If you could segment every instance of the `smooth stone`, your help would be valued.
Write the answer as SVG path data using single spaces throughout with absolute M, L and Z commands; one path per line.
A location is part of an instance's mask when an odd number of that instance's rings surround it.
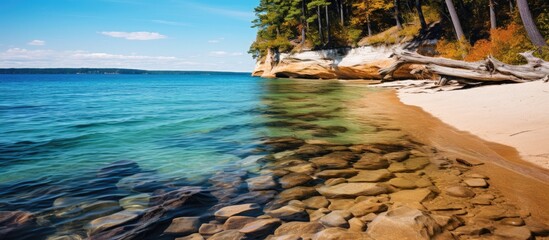
M 277 185 L 272 176 L 268 175 L 264 175 L 266 176 L 260 176 L 252 178 L 247 179 L 246 181 L 248 185 L 248 189 L 251 191 L 268 190 L 275 189 Z
M 147 208 L 149 204 L 151 196 L 151 194 L 145 193 L 141 193 L 143 194 L 134 195 L 123 198 L 119 200 L 119 203 L 122 208 L 127 209 L 142 209 L 140 210 Z
M 154 173 L 146 172 L 142 172 L 144 173 L 139 173 L 128 176 L 121 179 L 116 183 L 116 187 L 120 189 L 132 191 L 145 191 L 159 187 L 162 183 L 158 181 L 158 177 Z
M 410 158 L 403 162 L 406 168 L 407 169 L 413 171 L 417 170 L 422 169 L 427 166 L 430 162 L 429 158 L 425 157 L 412 157 L 414 158 Z
M 490 233 L 490 229 L 487 226 L 483 225 L 464 225 L 466 226 L 462 226 L 452 231 L 454 235 L 459 236 L 464 235 L 475 236 L 479 236 L 485 234 Z
M 0 239 L 16 238 L 18 233 L 22 233 L 27 231 L 32 228 L 34 228 L 36 223 L 36 219 L 32 213 L 23 211 L 0 211 Z
M 477 197 L 472 199 L 471 198 L 470 202 L 475 205 L 490 205 L 492 204 L 491 200 L 479 198 Z
M 471 178 L 469 179 L 465 179 L 464 182 L 467 186 L 472 187 L 487 187 L 488 185 L 488 184 L 484 179 L 480 178 Z
M 309 161 L 313 163 L 320 169 L 341 169 L 346 168 L 349 166 L 349 162 L 346 160 L 341 159 L 332 157 L 324 156 L 322 157 L 314 158 Z
M 209 238 L 207 239 L 210 240 L 240 240 L 244 239 L 245 235 L 237 230 L 227 230 L 216 234 Z
M 229 206 L 220 209 L 214 213 L 215 217 L 219 219 L 224 220 L 236 215 L 243 216 L 254 216 L 259 215 L 260 211 L 260 206 L 252 203 L 253 204 L 245 204 Z
M 333 186 L 325 186 L 317 188 L 317 190 L 320 194 L 329 198 L 354 198 L 360 196 L 372 196 L 382 194 L 387 192 L 387 188 L 379 186 L 375 183 L 343 183 Z
M 440 226 L 427 214 L 419 210 L 405 206 L 401 206 L 380 214 L 370 223 L 368 225 L 366 233 L 373 238 L 381 240 L 386 239 L 413 240 L 425 239 L 428 240 L 433 238 L 435 234 L 441 231 Z
M 282 177 L 278 180 L 281 186 L 285 189 L 292 188 L 297 186 L 304 185 L 308 183 L 313 180 L 309 175 L 301 173 L 291 173 Z
M 205 223 L 201 225 L 198 231 L 201 235 L 213 235 L 222 231 L 223 231 L 223 225 L 219 224 L 207 223 Z
M 352 240 L 356 239 L 365 240 L 372 240 L 374 239 L 369 236 L 363 232 L 350 231 L 346 229 L 342 228 L 328 228 L 314 235 L 313 240 Z
M 314 234 L 319 232 L 325 229 L 323 225 L 318 222 L 286 222 L 288 223 L 284 223 L 279 227 L 275 230 L 274 235 L 277 236 L 281 236 L 291 234 L 295 234 L 300 236 L 310 234 Z
M 324 216 L 319 220 L 324 226 L 329 227 L 337 227 L 348 228 L 349 226 L 347 220 L 351 219 L 352 215 L 350 212 L 342 210 L 337 210 L 331 212 Z
M 419 203 L 430 199 L 436 195 L 436 194 L 429 189 L 427 188 L 420 188 L 422 189 L 407 190 L 403 190 L 390 194 L 391 201 L 395 202 L 410 203 L 416 202 Z
M 465 187 L 461 186 L 453 186 L 455 187 L 450 187 L 445 189 L 446 194 L 450 196 L 464 198 L 471 198 L 475 196 L 475 193 L 469 189 Z
M 359 219 L 361 218 L 353 218 L 348 221 L 349 225 L 349 231 L 358 232 L 363 232 L 366 228 L 366 223 Z
M 175 240 L 204 240 L 204 237 L 201 235 L 197 233 L 194 233 L 196 234 L 192 234 L 184 237 L 175 238 Z
M 288 205 L 271 211 L 268 211 L 267 214 L 268 215 L 272 216 L 274 218 L 278 218 L 284 221 L 307 221 L 309 220 L 309 216 L 307 212 L 306 212 L 304 208 L 300 208 L 293 206 Z
M 273 218 L 269 219 L 262 219 L 246 224 L 243 228 L 239 230 L 240 232 L 246 234 L 244 235 L 258 237 L 260 236 L 263 237 L 267 235 L 272 234 L 276 228 L 280 226 L 282 222 L 281 223 L 280 219 Z
M 299 235 L 295 234 L 285 234 L 287 235 L 277 236 L 272 235 L 266 238 L 265 240 L 302 240 L 302 239 Z
M 315 196 L 304 200 L 303 199 L 303 204 L 304 202 L 306 208 L 313 209 L 317 209 L 329 207 L 330 203 L 324 196 Z
M 403 189 L 412 189 L 417 187 L 415 183 L 413 181 L 403 178 L 393 178 L 388 181 L 389 184 L 395 187 Z
M 87 225 L 88 233 L 90 236 L 97 232 L 116 226 L 129 222 L 135 219 L 139 216 L 140 211 L 128 210 L 123 210 L 123 211 L 110 215 L 106 216 L 93 220 Z
M 355 217 L 361 217 L 371 213 L 378 213 L 386 211 L 389 207 L 385 204 L 366 201 L 361 201 L 352 206 L 349 210 Z
M 494 200 L 495 198 L 495 196 L 491 194 L 487 193 L 483 193 L 485 194 L 480 194 L 476 196 L 476 198 L 490 200 Z
M 66 234 L 64 235 L 50 236 L 45 240 L 82 240 L 85 238 L 81 236 L 76 234 Z M 1 234 L 0 237 L 2 236 Z
M 327 180 L 323 183 L 327 186 L 332 186 L 342 183 L 346 183 L 347 181 L 347 179 L 343 178 L 332 178 Z
M 387 170 L 393 173 L 398 173 L 405 172 L 409 171 L 406 167 L 404 163 L 398 162 L 393 162 L 395 163 L 391 163 Z
M 404 151 L 402 152 L 394 152 L 383 155 L 382 158 L 387 160 L 389 161 L 393 161 L 400 162 L 405 160 L 408 159 L 408 158 L 410 154 L 408 151 Z
M 498 220 L 503 218 L 507 218 L 518 217 L 518 214 L 514 214 L 511 212 L 509 212 L 505 209 L 498 206 L 484 206 L 486 207 L 482 207 L 475 217 L 480 218 L 494 220 Z
M 378 169 L 380 170 L 360 171 L 357 175 L 353 177 L 348 179 L 348 182 L 378 182 L 386 180 L 394 176 L 393 175 L 393 174 L 386 169 Z
M 312 221 L 316 221 L 318 220 L 327 214 L 331 212 L 329 209 L 325 208 L 321 208 L 317 210 L 312 212 L 309 212 L 309 219 L 312 223 Z
M 302 164 L 285 168 L 285 170 L 296 173 L 313 174 L 316 170 L 315 165 L 311 163 L 305 163 L 307 164 Z
M 349 208 L 355 204 L 355 203 L 354 199 L 330 199 L 330 204 L 328 208 L 328 209 L 333 211 L 336 210 L 344 210 Z
M 285 190 L 279 193 L 278 197 L 282 200 L 301 200 L 309 198 L 318 194 L 317 190 L 313 187 L 307 187 L 299 186 L 301 187 L 296 187 L 288 189 Z
M 165 234 L 174 235 L 185 235 L 198 232 L 199 231 L 200 223 L 200 218 L 198 217 L 181 217 L 177 218 L 174 218 L 169 226 L 164 232 Z
M 296 206 L 294 207 L 302 208 L 306 208 L 305 204 L 301 201 L 297 200 L 292 200 L 288 202 L 287 205 Z
M 225 222 L 223 226 L 223 230 L 234 230 L 234 229 L 238 230 L 245 226 L 245 225 L 249 223 L 257 220 L 257 219 L 253 217 L 241 216 L 234 216 L 229 218 L 228 218 Z
M 457 228 L 458 227 L 463 225 L 462 221 L 458 218 L 454 216 L 433 215 L 432 215 L 431 216 L 435 221 L 438 225 L 448 230 L 453 230 Z
M 531 239 L 531 235 L 532 235 L 529 229 L 525 227 L 504 226 L 499 226 L 494 230 L 494 235 L 507 239 L 526 240 Z
M 389 166 L 389 162 L 385 159 L 381 159 L 381 156 L 377 154 L 371 153 L 365 153 L 361 158 L 361 159 L 356 162 L 353 166 L 354 168 L 359 169 L 371 170 L 375 170 L 383 168 L 387 168 Z
M 305 144 L 297 149 L 296 151 L 295 149 L 295 154 L 307 157 L 311 157 L 323 155 L 323 154 L 327 153 L 327 150 L 320 146 L 316 145 Z
M 368 223 L 374 220 L 377 216 L 377 214 L 373 213 L 369 213 L 364 216 L 360 217 L 360 220 L 366 223 Z
M 358 144 L 357 145 L 353 145 L 349 147 L 349 151 L 350 150 L 354 153 L 362 153 L 366 152 L 381 153 L 384 151 L 380 149 L 370 145 L 366 145 Z
M 327 179 L 332 178 L 346 178 L 351 177 L 357 175 L 359 171 L 351 169 L 344 169 L 340 170 L 324 170 L 316 174 L 315 176 L 319 178 Z
M 523 226 L 525 223 L 523 219 L 519 218 L 505 218 L 500 221 L 501 224 L 513 226 Z

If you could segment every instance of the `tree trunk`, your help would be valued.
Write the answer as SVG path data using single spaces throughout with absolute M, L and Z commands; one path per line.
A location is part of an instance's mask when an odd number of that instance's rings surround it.
M 301 43 L 302 45 L 305 44 L 306 38 L 305 22 L 306 22 L 305 8 L 306 8 L 305 0 L 302 0 L 302 7 L 301 5 L 302 14 L 301 25 L 302 23 L 301 34 Z
M 343 1 L 345 0 L 340 0 L 340 17 L 341 25 L 344 26 L 344 5 Z
M 523 65 L 511 65 L 503 63 L 492 57 L 483 61 L 473 62 L 468 62 L 444 58 L 424 56 L 414 52 L 402 51 L 396 51 L 392 56 L 397 60 L 391 65 L 378 71 L 384 80 L 392 80 L 394 72 L 404 65 L 415 64 L 425 65 L 425 70 L 421 70 L 417 69 L 413 70 L 413 74 L 417 73 L 418 70 L 424 72 L 426 70 L 441 77 L 459 80 L 464 80 L 476 82 L 495 81 L 507 81 L 522 82 L 540 80 L 545 80 L 549 78 L 549 63 L 533 56 L 531 52 L 521 53 L 520 55 L 524 57 L 528 63 Z
M 368 36 L 371 37 L 372 35 L 371 24 L 370 20 L 369 15 L 365 16 L 367 17 L 367 22 Z
M 394 6 L 394 15 L 396 23 L 396 25 L 399 30 L 403 28 L 402 26 L 401 19 L 401 15 L 399 7 L 400 0 L 393 0 Z
M 455 30 L 456 36 L 459 42 L 465 38 L 461 25 L 460 21 L 455 10 L 454 4 L 453 4 L 452 0 L 445 0 L 448 10 L 450 14 L 453 25 Z
M 419 19 L 421 24 L 421 28 L 422 30 L 426 30 L 427 28 L 427 24 L 424 17 L 422 9 L 422 4 L 421 0 L 416 0 L 415 3 L 416 10 L 418 14 Z
M 327 43 L 331 42 L 330 41 L 331 36 L 330 35 L 330 27 L 329 16 L 328 5 L 325 6 L 326 28 L 326 33 Z
M 494 2 L 493 0 L 487 0 L 489 1 L 489 5 L 490 17 L 491 30 L 493 30 L 497 28 L 496 15 L 495 11 Z
M 323 42 L 322 25 L 321 17 L 320 6 L 317 6 L 317 14 L 318 22 L 318 26 L 320 41 Z
M 510 13 L 513 13 L 514 9 L 513 2 L 513 0 L 509 0 Z
M 533 20 L 528 4 L 526 0 L 517 0 L 517 6 L 524 26 L 530 40 L 534 45 L 538 47 L 542 47 L 547 45 L 543 37 L 540 33 L 538 29 Z

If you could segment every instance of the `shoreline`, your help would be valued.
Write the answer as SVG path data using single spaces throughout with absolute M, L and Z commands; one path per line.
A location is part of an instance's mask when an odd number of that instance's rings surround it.
M 483 165 L 475 166 L 474 170 L 489 177 L 492 185 L 502 192 L 504 196 L 516 204 L 531 212 L 533 217 L 544 222 L 549 222 L 549 211 L 545 199 L 549 199 L 549 170 L 524 160 L 513 147 L 487 141 L 471 133 L 459 130 L 419 107 L 407 105 L 401 101 L 399 93 L 395 90 L 393 94 L 379 94 L 368 100 L 383 103 L 376 106 L 379 110 L 391 115 L 405 131 L 424 144 L 434 147 L 450 159 L 460 158 L 481 163 Z
M 487 86 L 464 90 L 435 92 L 436 93 L 413 93 L 409 90 L 399 89 L 398 95 L 403 104 L 417 106 L 446 123 L 460 130 L 468 132 L 485 140 L 510 146 L 516 148 L 521 158 L 542 168 L 549 169 L 549 119 L 549 114 L 544 112 L 545 104 L 549 99 L 549 84 L 539 81 L 525 83 Z

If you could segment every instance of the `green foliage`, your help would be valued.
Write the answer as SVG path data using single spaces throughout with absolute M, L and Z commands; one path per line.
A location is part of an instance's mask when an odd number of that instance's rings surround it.
M 395 27 L 394 10 L 393 0 L 260 0 L 258 5 L 255 9 L 256 18 L 252 23 L 257 30 L 257 39 L 250 47 L 249 53 L 256 59 L 266 55 L 268 49 L 280 52 L 293 52 L 305 50 L 363 45 L 394 44 L 409 41 L 420 34 L 421 26 L 415 6 L 415 0 L 400 0 L 400 10 L 404 19 L 403 29 L 399 30 Z M 475 54 L 479 56 L 488 52 L 507 52 L 503 58 L 512 63 L 519 60 L 509 57 L 520 50 L 528 48 L 529 41 L 522 39 L 519 44 L 510 45 L 510 41 L 503 41 L 500 45 L 510 47 L 497 50 L 491 46 L 496 43 L 490 37 L 495 35 L 490 31 L 490 18 L 488 0 L 453 0 L 466 37 L 460 41 L 456 41 L 452 24 L 444 1 L 436 0 L 422 0 L 422 7 L 423 15 L 427 23 L 440 22 L 441 32 L 434 33 L 442 36 L 445 40 L 440 41 L 437 48 L 441 55 L 458 59 L 472 58 Z M 497 26 L 508 31 L 511 24 L 523 25 L 517 9 L 511 9 L 508 0 L 494 0 L 496 8 Z M 545 0 L 528 0 L 532 14 L 542 35 L 549 43 L 549 2 Z M 541 56 L 549 55 L 546 50 L 535 53 Z M 371 31 L 372 37 L 368 36 Z

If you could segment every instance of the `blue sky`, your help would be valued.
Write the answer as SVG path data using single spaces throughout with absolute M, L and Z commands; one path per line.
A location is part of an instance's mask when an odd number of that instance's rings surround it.
M 1 0 L 0 9 L 0 68 L 23 67 L 103 67 L 174 70 L 252 71 L 254 60 L 246 53 L 255 36 L 255 30 L 250 27 L 254 17 L 253 9 L 257 4 L 258 0 L 75 0 Z

